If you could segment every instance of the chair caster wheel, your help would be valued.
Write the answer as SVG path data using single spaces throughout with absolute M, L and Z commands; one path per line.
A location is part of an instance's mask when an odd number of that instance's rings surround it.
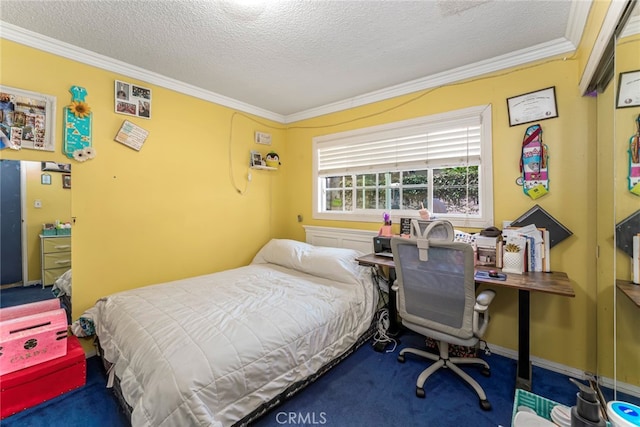
M 416 388 L 416 396 L 420 398 L 425 398 L 425 392 L 423 388 L 417 387 Z
M 482 409 L 483 410 L 487 411 L 491 410 L 491 405 L 489 401 L 487 400 L 480 400 L 480 405 Z
M 397 357 L 397 361 L 401 363 L 404 363 L 405 361 L 405 356 L 403 355 L 398 355 Z
M 486 377 L 490 377 L 491 373 L 491 370 L 488 368 L 484 368 L 481 370 L 481 374 Z

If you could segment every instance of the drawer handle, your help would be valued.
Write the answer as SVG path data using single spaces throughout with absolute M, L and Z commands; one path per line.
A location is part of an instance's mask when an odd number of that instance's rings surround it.
M 70 248 L 70 245 L 57 245 L 53 247 L 56 249 L 66 249 Z
M 71 262 L 71 260 L 58 260 L 54 262 L 57 264 L 67 264 Z

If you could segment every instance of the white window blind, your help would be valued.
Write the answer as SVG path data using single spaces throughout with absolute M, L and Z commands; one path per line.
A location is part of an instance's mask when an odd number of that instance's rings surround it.
M 457 165 L 479 165 L 481 158 L 481 129 L 480 118 L 476 116 L 446 123 L 441 122 L 436 125 L 425 124 L 348 138 L 329 141 L 318 145 L 318 174 L 325 175 L 380 170 L 389 170 Z

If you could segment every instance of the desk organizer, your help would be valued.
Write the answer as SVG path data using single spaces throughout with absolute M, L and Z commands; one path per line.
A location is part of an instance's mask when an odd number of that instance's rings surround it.
M 551 421 L 551 410 L 560 403 L 554 401 L 537 395 L 522 389 L 516 389 L 512 413 L 512 424 L 513 426 L 513 421 L 518 410 L 517 408 L 521 406 L 525 406 L 534 410 L 538 416 L 545 418 L 547 420 Z
M 552 409 L 560 403 L 540 396 L 522 389 L 516 389 L 516 390 L 512 412 L 511 424 L 513 427 L 513 422 L 519 406 L 525 406 L 535 411 L 537 415 L 553 422 L 551 415 Z M 610 423 L 606 421 L 606 427 L 611 427 Z

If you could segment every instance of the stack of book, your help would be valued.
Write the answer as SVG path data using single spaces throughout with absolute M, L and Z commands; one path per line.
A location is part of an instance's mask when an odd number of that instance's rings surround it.
M 510 243 L 518 246 L 524 251 L 523 255 L 524 263 L 522 270 L 523 272 L 530 271 L 547 272 L 551 271 L 550 264 L 550 238 L 549 231 L 543 228 L 539 228 L 532 224 L 522 227 L 512 227 L 503 229 L 503 239 L 506 245 Z

